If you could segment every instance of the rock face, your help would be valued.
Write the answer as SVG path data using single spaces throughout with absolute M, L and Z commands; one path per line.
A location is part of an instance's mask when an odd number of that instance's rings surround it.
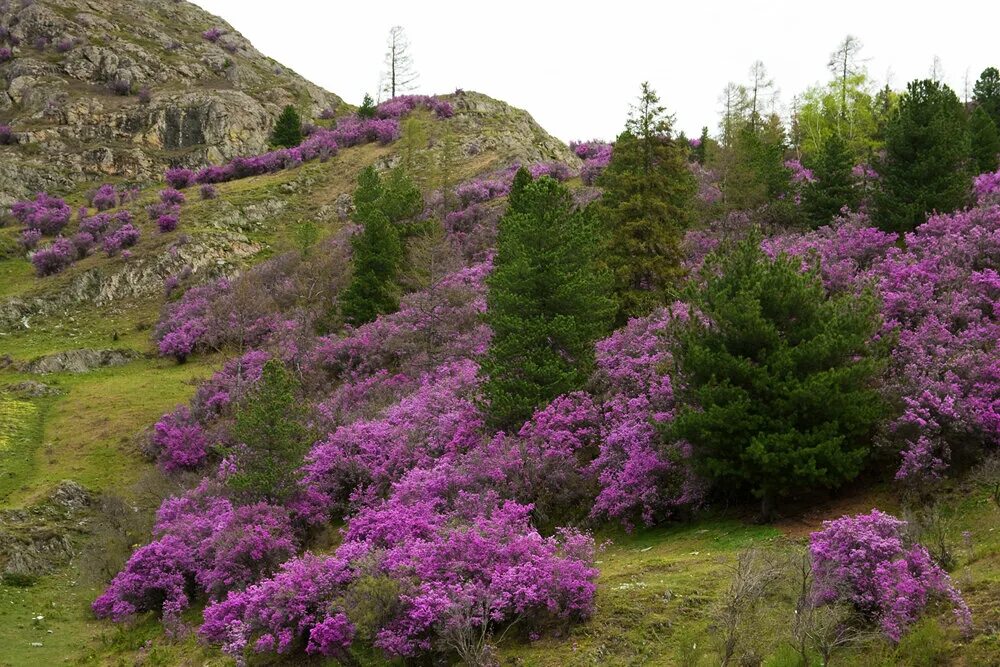
M 63 192 L 79 181 L 112 176 L 139 181 L 160 176 L 166 165 L 198 165 L 265 150 L 274 118 L 285 104 L 295 103 L 307 117 L 342 104 L 341 99 L 307 81 L 261 54 L 229 25 L 190 3 L 165 0 L 6 0 L 0 13 L 0 46 L 13 47 L 13 58 L 0 65 L 0 122 L 10 124 L 17 136 L 16 145 L 0 147 L 0 206 L 39 190 Z M 201 33 L 216 27 L 223 33 L 215 42 L 205 39 Z
M 44 501 L 27 509 L 7 510 L 0 511 L 0 571 L 5 581 L 13 583 L 27 582 L 31 578 L 50 572 L 72 558 L 75 552 L 74 538 L 83 533 L 80 517 L 92 502 L 91 496 L 80 484 L 66 479 L 58 485 Z
M 62 372 L 77 373 L 84 373 L 99 368 L 119 366 L 124 365 L 139 357 L 139 353 L 133 350 L 123 349 L 95 350 L 91 349 L 77 349 L 40 357 L 23 365 L 21 369 L 25 372 L 36 374 L 46 374 Z

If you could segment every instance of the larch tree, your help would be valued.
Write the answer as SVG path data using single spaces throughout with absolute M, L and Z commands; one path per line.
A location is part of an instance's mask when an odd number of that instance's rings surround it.
M 419 76 L 414 67 L 411 51 L 411 45 L 402 26 L 395 26 L 390 29 L 385 57 L 385 65 L 386 69 L 383 73 L 383 81 L 382 92 L 392 98 L 412 90 L 415 86 Z
M 693 205 L 697 184 L 686 162 L 686 152 L 671 136 L 671 118 L 648 83 L 643 83 L 638 103 L 634 106 L 624 132 L 617 138 L 610 163 L 597 182 L 605 190 L 595 209 L 606 227 L 607 244 L 606 261 L 613 275 L 619 303 L 617 322 L 624 325 L 628 318 L 643 315 L 667 301 L 670 292 L 683 272 L 681 242 L 693 216 Z

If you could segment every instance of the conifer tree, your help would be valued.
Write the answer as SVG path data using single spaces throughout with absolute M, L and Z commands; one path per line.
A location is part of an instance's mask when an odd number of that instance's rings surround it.
M 639 102 L 634 108 L 623 133 L 617 138 L 610 163 L 597 182 L 605 191 L 596 208 L 606 228 L 607 243 L 606 260 L 614 278 L 619 307 L 616 321 L 623 324 L 629 317 L 643 315 L 667 300 L 669 291 L 681 275 L 681 240 L 693 217 L 693 200 L 698 186 L 686 163 L 685 151 L 671 138 L 671 120 L 649 83 L 643 83 Z
M 997 171 L 1000 152 L 1000 133 L 993 121 L 981 105 L 975 109 L 970 120 L 970 134 L 972 150 L 972 156 L 977 173 Z
M 846 143 L 838 134 L 834 134 L 825 141 L 817 158 L 811 166 L 816 180 L 806 185 L 803 190 L 802 207 L 811 225 L 817 227 L 828 224 L 844 207 L 855 208 L 858 203 L 858 192 L 855 186 L 852 172 L 853 162 Z
M 514 189 L 514 201 L 499 223 L 494 269 L 488 280 L 486 320 L 494 332 L 490 347 L 481 367 L 485 377 L 483 391 L 490 423 L 497 428 L 516 430 L 534 411 L 564 393 L 579 389 L 593 369 L 593 343 L 609 330 L 614 312 L 610 274 L 598 267 L 598 223 L 589 212 L 575 210 L 567 187 L 546 176 L 533 182 L 522 168 Z
M 966 202 L 970 185 L 969 163 L 970 145 L 965 109 L 952 90 L 943 84 L 929 79 L 911 82 L 899 100 L 897 113 L 889 119 L 885 133 L 885 155 L 876 168 L 881 177 L 881 191 L 877 198 L 876 221 L 883 229 L 894 231 L 908 231 L 922 223 L 929 212 L 950 212 L 960 207 Z
M 983 109 L 990 117 L 996 126 L 1000 129 L 1000 72 L 994 67 L 988 67 L 981 74 L 973 88 L 974 100 L 977 106 Z
M 298 382 L 279 360 L 271 359 L 264 365 L 260 381 L 237 408 L 232 429 L 233 440 L 237 443 L 231 452 L 236 470 L 227 477 L 226 483 L 243 501 L 250 502 L 265 500 L 279 502 L 286 500 L 297 491 L 297 472 L 302 463 L 303 456 L 311 441 L 302 423 L 304 415 L 297 393 Z
M 357 326 L 372 321 L 380 314 L 392 312 L 399 307 L 397 278 L 403 256 L 403 249 L 398 230 L 386 211 L 400 211 L 391 194 L 388 200 L 384 198 L 386 192 L 374 167 L 368 167 L 359 175 L 358 186 L 354 198 L 355 208 L 354 221 L 363 227 L 351 240 L 353 273 L 351 281 L 341 300 L 341 313 L 346 321 Z
M 303 138 L 301 127 L 302 123 L 299 113 L 294 106 L 290 105 L 285 107 L 277 120 L 271 136 L 271 144 L 276 147 L 280 147 L 291 148 L 297 146 L 302 142 Z
M 881 326 L 879 305 L 870 293 L 827 295 L 817 270 L 802 272 L 800 260 L 781 255 L 772 261 L 761 251 L 759 231 L 749 238 L 710 255 L 697 282 L 693 281 L 685 296 L 693 311 L 687 323 L 679 327 L 673 357 L 677 368 L 682 408 L 666 432 L 670 438 L 690 441 L 700 471 L 722 490 L 752 494 L 761 500 L 764 516 L 769 515 L 777 498 L 821 488 L 835 488 L 857 476 L 865 462 L 873 431 L 882 412 L 882 403 L 872 380 L 884 367 L 885 349 L 871 342 Z
M 374 118 L 376 114 L 377 106 L 371 95 L 366 93 L 364 96 L 362 103 L 357 112 L 357 117 L 364 119 L 369 119 Z
M 710 138 L 707 125 L 702 127 L 698 145 L 694 151 L 694 156 L 696 161 L 701 164 L 705 164 L 707 148 Z

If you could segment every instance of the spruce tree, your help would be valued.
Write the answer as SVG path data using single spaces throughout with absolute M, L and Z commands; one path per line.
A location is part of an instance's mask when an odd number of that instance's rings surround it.
M 644 315 L 667 300 L 669 292 L 681 275 L 681 240 L 693 217 L 693 205 L 697 184 L 686 163 L 685 151 L 671 137 L 671 119 L 648 83 L 644 83 L 638 103 L 628 121 L 624 132 L 616 139 L 610 164 L 597 181 L 604 191 L 596 209 L 606 227 L 607 245 L 605 257 L 614 279 L 619 308 L 616 321 L 623 324 L 629 317 Z
M 694 151 L 694 156 L 696 161 L 701 164 L 705 163 L 708 144 L 710 140 L 709 132 L 707 126 L 703 126 L 699 139 L 698 145 Z
M 581 388 L 593 368 L 593 342 L 608 332 L 614 312 L 610 275 L 598 266 L 599 240 L 597 220 L 587 211 L 574 210 L 571 195 L 565 186 L 546 176 L 532 183 L 522 169 L 514 189 L 516 205 L 512 204 L 499 223 L 494 269 L 488 280 L 486 320 L 494 333 L 481 369 L 484 375 L 483 393 L 491 426 L 514 431 L 538 409 L 559 395 Z
M 984 110 L 990 117 L 996 126 L 1000 129 L 1000 72 L 994 67 L 988 67 L 982 72 L 973 89 L 974 99 L 976 105 Z
M 302 142 L 303 138 L 301 127 L 302 123 L 299 113 L 294 106 L 289 105 L 285 107 L 277 120 L 271 136 L 271 142 L 272 146 L 290 148 L 297 146 Z
M 310 441 L 308 431 L 302 424 L 305 416 L 297 395 L 298 382 L 279 360 L 272 359 L 265 364 L 259 381 L 237 408 L 232 429 L 232 437 L 236 445 L 231 451 L 236 471 L 227 477 L 226 483 L 242 501 L 249 502 L 264 500 L 279 502 L 286 500 L 297 491 L 297 474 Z
M 881 177 L 881 190 L 877 198 L 876 221 L 883 229 L 891 231 L 908 231 L 922 223 L 929 212 L 950 212 L 960 207 L 966 202 L 970 185 L 969 160 L 970 144 L 965 109 L 951 89 L 937 81 L 922 80 L 911 82 L 899 100 L 897 113 L 888 121 L 885 133 L 885 155 L 876 168 Z
M 363 98 L 362 105 L 358 108 L 357 115 L 359 118 L 366 119 L 374 118 L 376 114 L 377 106 L 371 96 L 366 93 Z
M 977 173 L 997 171 L 1000 152 L 1000 133 L 993 121 L 982 106 L 976 108 L 971 117 L 970 124 L 970 134 L 973 160 Z
M 759 232 L 708 257 L 698 281 L 693 281 L 685 296 L 694 311 L 686 324 L 679 326 L 673 358 L 676 365 L 681 409 L 667 431 L 669 438 L 690 441 L 700 472 L 720 489 L 757 496 L 767 517 L 778 498 L 822 488 L 832 489 L 858 476 L 865 461 L 874 430 L 882 412 L 882 403 L 872 381 L 884 366 L 885 350 L 871 341 L 881 327 L 879 304 L 871 294 L 827 295 L 817 270 L 802 272 L 800 260 L 782 255 L 772 261 L 761 251 Z
M 355 208 L 354 221 L 363 227 L 351 240 L 353 273 L 351 281 L 341 300 L 341 313 L 346 321 L 356 326 L 372 321 L 380 314 L 392 312 L 399 308 L 397 278 L 403 258 L 403 249 L 398 230 L 386 211 L 395 209 L 383 199 L 385 192 L 381 180 L 373 167 L 368 167 L 359 175 L 358 186 L 354 198 Z
M 843 207 L 856 208 L 858 201 L 858 192 L 855 186 L 852 173 L 853 163 L 848 147 L 839 134 L 834 134 L 825 141 L 817 158 L 811 166 L 815 180 L 803 188 L 802 203 L 803 210 L 812 226 L 817 227 L 828 224 L 837 216 Z

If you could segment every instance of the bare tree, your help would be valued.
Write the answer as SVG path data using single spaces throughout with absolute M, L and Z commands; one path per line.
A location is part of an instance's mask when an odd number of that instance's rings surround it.
M 418 74 L 414 68 L 412 56 L 410 52 L 411 45 L 402 26 L 395 26 L 390 29 L 385 57 L 385 64 L 386 70 L 382 76 L 382 92 L 388 94 L 390 98 L 395 97 L 399 94 L 412 90 L 418 78 Z
M 731 566 L 731 576 L 729 585 L 719 601 L 713 613 L 714 626 L 718 633 L 721 662 L 722 667 L 732 664 L 737 651 L 747 632 L 747 627 L 755 617 L 759 605 L 781 575 L 781 568 L 776 565 L 776 560 L 773 555 L 754 548 L 749 548 L 738 552 L 736 563 Z
M 746 87 L 729 81 L 719 98 L 722 108 L 722 119 L 720 123 L 721 137 L 721 143 L 726 147 L 731 146 L 735 130 L 744 118 L 748 104 L 748 95 Z
M 840 118 L 846 117 L 847 111 L 847 99 L 848 83 L 851 78 L 864 73 L 864 66 L 858 56 L 863 46 L 862 42 L 856 37 L 848 34 L 829 58 L 828 67 L 833 74 L 838 78 L 840 91 Z
M 835 653 L 843 648 L 872 639 L 875 635 L 858 622 L 855 611 L 849 604 L 818 604 L 813 591 L 813 575 L 811 557 L 808 549 L 794 551 L 790 561 L 791 578 L 794 582 L 796 602 L 791 629 L 791 644 L 798 654 L 801 666 L 806 667 L 812 664 L 811 653 L 819 653 L 823 667 L 828 667 Z
M 750 120 L 752 129 L 756 130 L 758 121 L 762 116 L 760 109 L 765 105 L 769 107 L 773 102 L 775 91 L 773 90 L 774 82 L 769 76 L 766 67 L 762 61 L 758 60 L 753 63 L 750 69 L 750 78 L 751 82 L 749 87 L 750 97 Z
M 931 66 L 929 70 L 929 78 L 935 82 L 941 82 L 943 79 L 945 74 L 941 58 L 937 55 L 934 55 Z

